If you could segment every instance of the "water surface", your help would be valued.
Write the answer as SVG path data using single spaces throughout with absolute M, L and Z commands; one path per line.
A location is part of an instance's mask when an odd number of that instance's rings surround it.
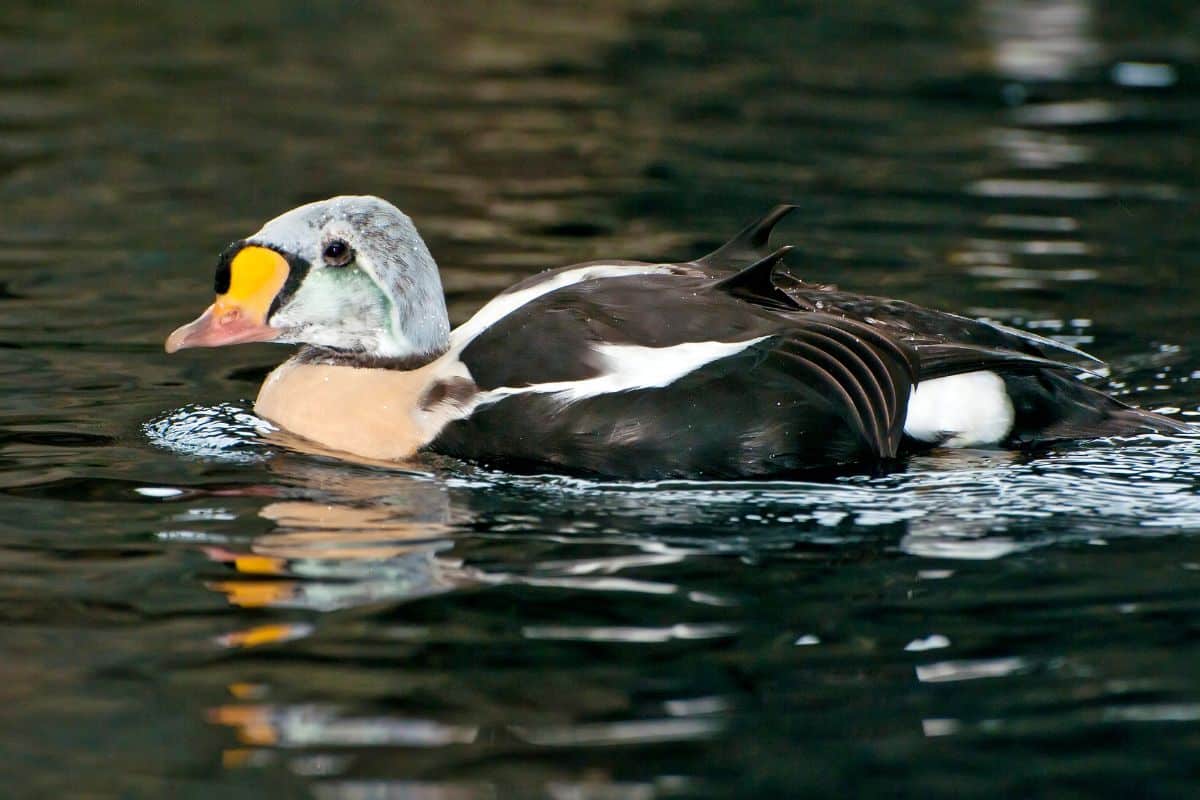
M 260 435 L 248 402 L 284 348 L 259 345 L 165 357 L 161 339 L 206 304 L 216 253 L 279 211 L 335 193 L 380 193 L 411 213 L 440 261 L 455 323 L 507 284 L 542 268 L 599 257 L 675 260 L 695 256 L 780 200 L 801 206 L 779 233 L 800 246 L 795 262 L 809 278 L 1003 321 L 1089 349 L 1112 365 L 1101 383 L 1135 404 L 1198 417 L 1200 274 L 1196 145 L 1200 112 L 1200 16 L 1190 3 L 1003 0 L 934 4 L 713 2 L 427 3 L 242 2 L 233 6 L 102 1 L 65 9 L 16 0 L 0 21 L 0 755 L 5 797 L 32 797 L 603 798 L 866 796 L 1184 796 L 1194 793 L 1200 729 L 1200 440 L 1190 436 L 1076 444 L 1034 458 L 1003 452 L 930 453 L 896 473 L 815 483 L 625 484 L 506 474 L 431 456 L 407 471 L 364 467 L 299 453 Z

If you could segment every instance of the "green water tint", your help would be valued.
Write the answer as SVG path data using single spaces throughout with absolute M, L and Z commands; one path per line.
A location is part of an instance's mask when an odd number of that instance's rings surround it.
M 250 416 L 248 399 L 286 348 L 258 345 L 165 357 L 161 339 L 211 301 L 211 270 L 222 247 L 297 203 L 344 192 L 381 194 L 411 213 L 439 261 L 456 323 L 505 286 L 541 268 L 601 257 L 672 260 L 700 255 L 780 200 L 801 205 L 780 233 L 801 246 L 793 261 L 807 278 L 1003 321 L 1079 345 L 1111 363 L 1107 385 L 1132 403 L 1190 414 L 1200 405 L 1193 323 L 1200 315 L 1196 142 L 1200 72 L 1191 49 L 1200 21 L 1186 3 L 993 2 L 905 8 L 854 2 L 827 9 L 766 3 L 419 4 L 241 3 L 235 7 L 97 2 L 68 11 L 10 2 L 0 23 L 0 548 L 0 772 L 4 797 L 637 798 L 719 796 L 1190 796 L 1200 716 L 1195 633 L 1200 583 L 1200 457 L 1192 437 L 1072 445 L 1033 459 L 1000 452 L 931 454 L 892 474 L 803 483 L 626 485 L 507 475 L 430 457 L 403 471 L 359 467 L 294 452 Z

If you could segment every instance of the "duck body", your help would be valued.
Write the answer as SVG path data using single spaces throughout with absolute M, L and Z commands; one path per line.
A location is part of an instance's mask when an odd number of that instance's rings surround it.
M 256 402 L 256 412 L 288 431 L 333 449 L 368 458 L 405 459 L 423 449 L 502 467 L 637 479 L 762 477 L 889 461 L 913 449 L 932 447 L 1023 447 L 1056 440 L 1183 430 L 1174 420 L 1127 406 L 1078 380 L 1076 362 L 1091 358 L 1061 343 L 994 324 L 904 303 L 804 282 L 781 262 L 789 248 L 766 248 L 772 227 L 790 208 L 781 206 L 705 258 L 680 263 L 594 262 L 555 269 L 526 279 L 498 296 L 426 355 L 383 353 L 327 345 L 333 334 L 308 335 L 305 347 L 268 377 Z M 272 222 L 246 244 L 294 254 L 270 240 Z M 362 267 L 374 275 L 382 255 Z M 345 201 L 383 203 L 373 198 L 337 198 Z M 403 282 L 375 279 L 381 287 Z

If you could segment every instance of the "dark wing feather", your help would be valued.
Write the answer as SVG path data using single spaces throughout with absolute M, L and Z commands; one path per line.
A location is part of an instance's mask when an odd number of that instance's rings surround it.
M 768 255 L 767 248 L 772 231 L 778 222 L 797 207 L 789 204 L 782 204 L 776 206 L 764 217 L 752 223 L 719 248 L 693 262 L 709 273 L 716 274 L 725 273 L 733 269 L 740 269 Z
M 848 401 L 843 400 L 848 421 L 859 430 L 872 453 L 878 457 L 894 457 L 899 448 L 915 371 L 916 354 L 904 345 L 881 336 L 863 323 L 820 313 L 807 313 L 794 316 L 788 336 L 778 345 L 777 350 L 785 356 L 814 363 L 836 380 Z
M 842 334 L 849 333 L 864 340 L 882 356 L 886 355 L 895 364 L 901 367 L 905 381 L 915 385 L 921 376 L 920 372 L 919 356 L 905 340 L 895 338 L 865 323 L 848 318 L 822 313 L 805 314 L 808 325 L 823 325 Z
M 1021 354 L 1049 360 L 1061 368 L 1070 368 L 1068 364 L 1060 363 L 1063 359 L 1104 363 L 1098 359 L 1070 345 L 1029 332 L 1011 328 L 1000 324 L 918 306 L 904 301 L 839 291 L 802 283 L 788 284 L 783 289 L 797 302 L 865 322 L 895 338 L 908 340 L 919 346 L 937 343 L 980 348 L 988 351 Z M 922 370 L 921 379 L 933 377 Z M 776 272 L 776 279 L 788 273 Z
M 921 379 L 926 380 L 981 370 L 997 370 L 1016 373 L 1047 369 L 1086 372 L 1084 368 L 1030 354 L 961 343 L 939 342 L 926 343 L 918 341 L 913 344 L 919 356 Z
M 776 350 L 775 355 L 789 361 L 793 375 L 822 393 L 834 408 L 840 410 L 857 435 L 863 439 L 869 450 L 879 454 L 884 446 L 880 437 L 877 417 L 878 409 L 871 406 L 869 396 L 851 371 L 828 352 L 797 338 L 786 341 Z
M 774 283 L 773 274 L 786 254 L 795 248 L 789 245 L 780 248 L 764 257 L 753 262 L 736 273 L 720 280 L 713 284 L 713 290 L 726 292 L 736 297 L 767 307 L 798 310 L 802 308 L 790 295 L 782 290 Z
M 888 444 L 889 451 L 894 452 L 902 436 L 908 401 L 912 384 L 912 366 L 909 352 L 902 349 L 897 353 L 892 353 L 901 359 L 891 358 L 886 360 L 876 347 L 866 346 L 858 348 L 857 355 L 867 369 L 884 401 L 886 417 L 890 421 L 886 433 L 885 440 Z M 839 335 L 846 336 L 853 335 L 839 330 Z
M 780 347 L 781 354 L 792 359 L 799 368 L 812 372 L 819 384 L 835 383 L 840 390 L 840 404 L 855 412 L 848 419 L 869 443 L 878 456 L 894 457 L 902 437 L 909 391 L 917 378 L 919 362 L 912 350 L 866 324 L 845 318 L 816 312 L 813 305 L 801 302 L 796 295 L 783 290 L 775 283 L 774 276 L 784 257 L 795 248 L 787 245 L 743 267 L 740 271 L 713 284 L 713 289 L 770 309 L 813 312 L 791 318 L 795 329 Z M 765 219 L 771 226 L 783 214 L 777 209 Z M 751 226 L 765 245 L 766 239 L 761 227 Z M 884 362 L 884 355 L 891 361 L 892 369 Z M 900 393 L 897 386 L 907 387 Z
M 1069 344 L 1027 331 L 1014 328 L 987 320 L 972 320 L 978 325 L 992 329 L 1009 341 L 1020 342 L 1026 350 L 1033 350 L 1043 355 L 1056 354 L 1060 357 L 1068 357 L 1075 358 L 1098 365 L 1105 365 L 1103 360 Z

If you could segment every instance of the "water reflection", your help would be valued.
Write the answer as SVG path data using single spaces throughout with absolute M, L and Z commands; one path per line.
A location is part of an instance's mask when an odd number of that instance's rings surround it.
M 225 594 L 233 605 L 250 608 L 265 606 L 307 608 L 326 611 L 390 599 L 408 599 L 427 596 L 470 584 L 469 578 L 457 572 L 461 564 L 438 557 L 438 552 L 452 547 L 452 542 L 437 539 L 449 529 L 442 523 L 397 521 L 394 507 L 367 509 L 303 501 L 287 501 L 265 505 L 258 515 L 277 524 L 275 532 L 258 537 L 251 546 L 251 555 L 212 547 L 206 551 L 215 561 L 227 563 L 235 569 L 239 578 L 210 583 L 210 587 Z
M 1011 657 L 972 661 L 943 661 L 916 666 L 917 679 L 924 683 L 937 683 L 1005 677 L 1027 666 L 1022 658 Z
M 1069 514 L 1076 536 L 1087 539 L 1100 528 L 1140 534 L 1148 529 L 1186 527 L 1200 520 L 1200 503 L 1191 465 L 1197 456 L 1196 436 L 1150 437 L 1078 443 L 1038 455 L 1004 451 L 938 451 L 911 459 L 903 471 L 877 476 L 851 475 L 825 483 L 664 481 L 645 483 L 599 482 L 559 476 L 513 476 L 446 461 L 431 464 L 434 474 L 350 466 L 299 456 L 269 457 L 266 463 L 277 483 L 211 489 L 136 486 L 132 491 L 159 501 L 186 502 L 190 507 L 176 516 L 193 524 L 231 519 L 228 507 L 197 502 L 204 497 L 269 498 L 254 511 L 268 527 L 240 549 L 226 545 L 205 547 L 205 554 L 237 575 L 209 585 L 237 605 L 291 607 L 328 611 L 380 601 L 414 599 L 443 592 L 510 585 L 666 595 L 687 594 L 676 581 L 638 579 L 638 573 L 664 575 L 693 557 L 768 549 L 783 541 L 854 541 L 864 530 L 883 525 L 898 533 L 898 548 L 909 555 L 940 559 L 991 559 L 1063 539 L 1042 537 L 1024 523 Z M 515 562 L 463 558 L 469 549 L 486 551 L 511 537 L 543 541 L 541 556 Z M 672 638 L 681 628 L 648 628 L 630 637 Z M 253 445 L 245 437 L 227 446 L 240 452 Z M 1046 321 L 1030 326 L 1049 331 L 1063 329 Z M 184 438 L 197 434 L 192 426 L 179 427 Z M 542 510 L 536 517 L 525 512 L 532 502 Z M 176 529 L 161 535 L 180 539 Z M 1136 478 L 1137 491 L 1125 489 Z M 221 438 L 202 431 L 205 440 Z
M 1113 81 L 1119 85 L 1140 88 L 1164 88 L 1174 85 L 1178 79 L 1178 72 L 1173 65 L 1165 63 L 1129 62 L 1119 62 L 1113 66 L 1111 73 Z
M 379 746 L 434 747 L 474 742 L 479 734 L 476 728 L 445 725 L 428 720 L 400 719 L 392 717 L 373 717 L 349 714 L 338 708 L 318 705 L 278 707 L 258 704 L 223 705 L 212 709 L 209 716 L 212 723 L 235 728 L 239 742 L 245 745 L 258 746 L 270 745 L 286 749 L 316 747 L 375 747 Z
M 498 800 L 501 796 L 495 786 L 488 784 L 476 784 L 457 782 L 383 781 L 360 781 L 321 782 L 313 786 L 313 795 L 319 800 Z M 628 795 L 632 799 L 637 795 Z
M 996 73 L 1020 81 L 1070 80 L 1085 68 L 1093 65 L 1101 56 L 1101 48 L 1092 31 L 1093 9 L 1090 0 L 982 0 L 982 16 L 985 30 L 992 44 L 992 59 Z
M 222 547 L 205 548 L 211 560 L 231 567 L 237 576 L 208 584 L 211 589 L 223 593 L 231 604 L 241 607 L 303 608 L 328 611 L 390 600 L 409 600 L 479 583 L 461 568 L 461 562 L 444 555 L 452 547 L 449 502 L 445 488 L 438 483 L 402 472 L 343 469 L 307 463 L 292 456 L 273 459 L 267 466 L 282 484 L 300 487 L 299 494 L 318 499 L 289 499 L 266 503 L 256 515 L 270 524 L 270 531 L 252 539 L 246 551 Z M 261 495 L 259 486 L 223 490 L 223 496 Z
M 310 642 L 321 653 L 354 632 L 337 630 L 354 621 L 344 613 L 356 609 L 395 618 L 372 633 L 380 657 L 391 661 L 435 647 L 505 648 L 523 640 L 555 646 L 653 647 L 681 643 L 693 646 L 737 635 L 736 624 L 699 617 L 662 626 L 536 623 L 537 612 L 520 613 L 512 629 L 473 633 L 452 621 L 406 619 L 399 607 L 444 593 L 461 593 L 466 603 L 479 590 L 518 587 L 536 594 L 583 590 L 604 595 L 684 595 L 680 609 L 714 604 L 701 594 L 689 598 L 676 583 L 625 577 L 625 573 L 669 567 L 682 561 L 688 550 L 649 545 L 645 551 L 599 547 L 592 538 L 603 531 L 585 520 L 564 521 L 583 541 L 564 540 L 535 559 L 514 552 L 502 559 L 488 555 L 490 540 L 505 533 L 519 537 L 539 520 L 522 515 L 524 503 L 516 503 L 494 516 L 482 541 L 473 541 L 470 531 L 479 520 L 470 503 L 482 489 L 448 491 L 446 482 L 403 471 L 363 468 L 280 454 L 263 462 L 274 476 L 273 484 L 170 491 L 164 486 L 134 493 L 159 501 L 189 503 L 187 518 L 222 523 L 231 497 L 259 501 L 255 514 L 268 528 L 244 542 L 202 546 L 202 552 L 216 565 L 234 574 L 205 584 L 237 608 L 287 613 L 302 610 L 328 615 L 329 622 L 272 621 L 220 635 L 217 645 L 248 653 Z M 477 716 L 443 708 L 428 716 L 357 711 L 354 707 L 320 702 L 283 702 L 273 699 L 277 687 L 250 671 L 227 687 L 232 700 L 207 710 L 208 722 L 231 731 L 238 745 L 226 750 L 221 760 L 231 770 L 283 765 L 295 775 L 339 775 L 357 763 L 364 748 L 569 749 L 703 740 L 718 734 L 731 707 L 723 699 L 671 695 L 631 714 L 626 702 L 599 687 L 576 687 L 571 700 L 556 690 L 517 713 Z M 611 796 L 640 789 L 605 781 L 592 787 L 562 782 L 559 789 Z M 363 786 L 327 784 L 328 796 L 351 796 Z M 362 639 L 355 638 L 354 659 L 363 657 Z M 459 483 L 479 482 L 481 475 L 463 475 Z M 198 432 L 186 424 L 176 429 L 190 437 Z M 221 437 L 199 432 L 210 443 Z M 212 425 L 217 416 L 199 412 Z

